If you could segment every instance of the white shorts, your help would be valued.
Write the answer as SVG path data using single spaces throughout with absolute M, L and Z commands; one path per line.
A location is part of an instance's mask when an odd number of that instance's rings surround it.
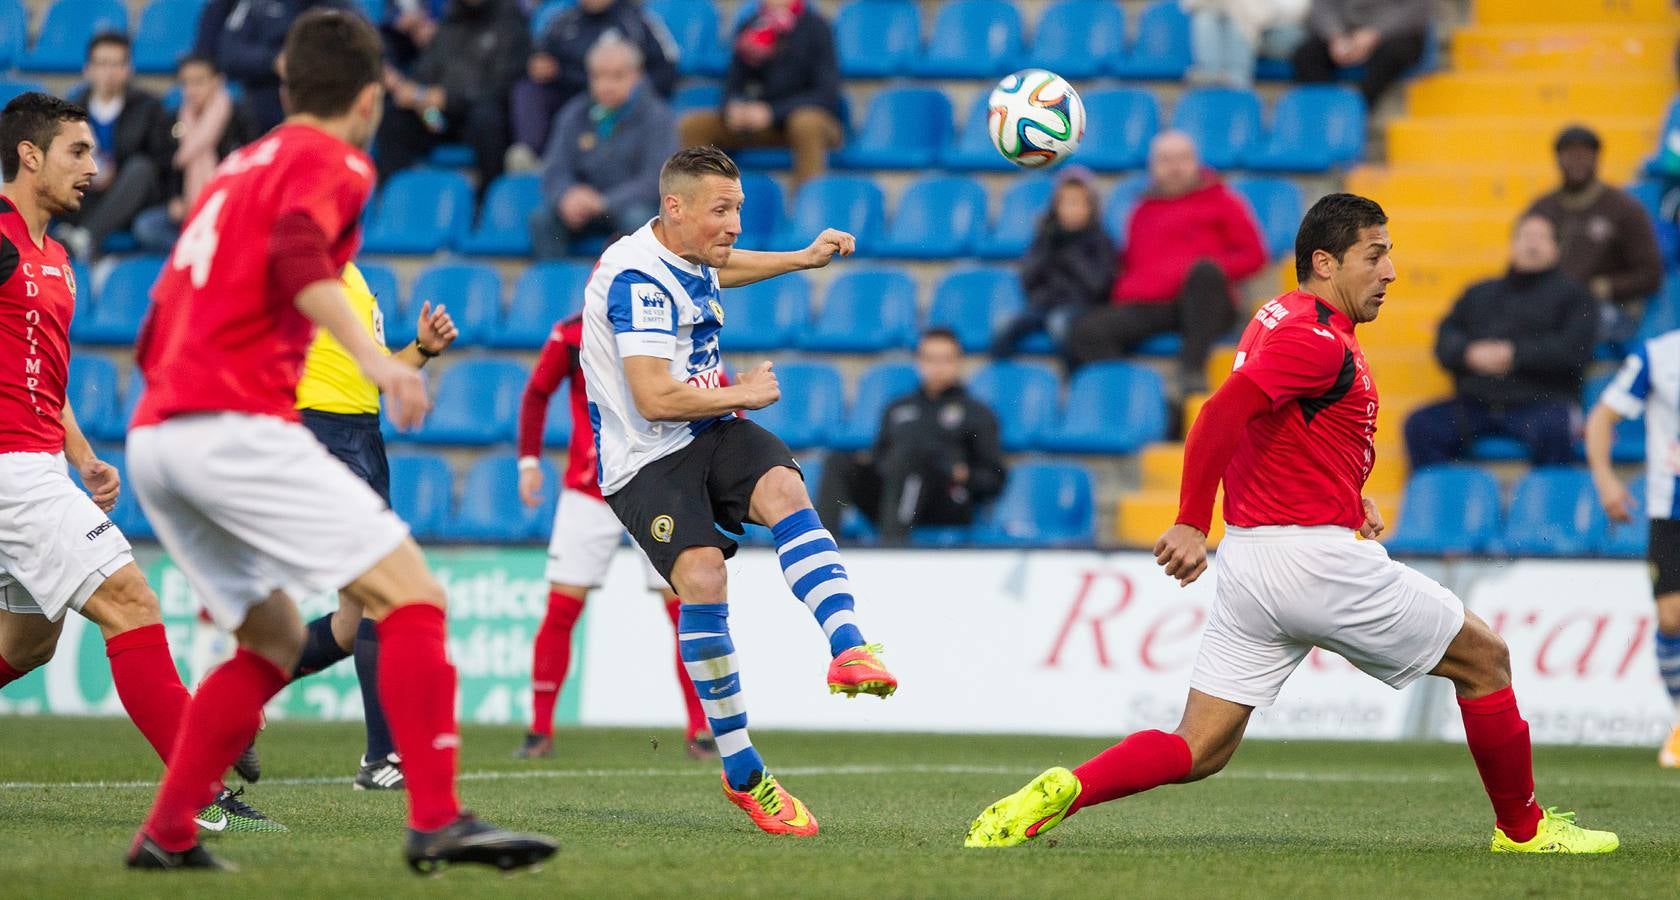
M 1228 526 L 1218 549 L 1216 599 L 1201 644 L 1191 680 L 1192 688 L 1219 698 L 1255 707 L 1272 706 L 1286 680 L 1313 646 L 1335 652 L 1366 673 L 1398 690 L 1435 668 L 1464 623 L 1464 605 L 1451 591 L 1420 573 L 1391 559 L 1380 542 L 1358 539 L 1346 528 L 1281 526 L 1248 529 Z
M 615 552 L 624 537 L 624 527 L 605 500 L 571 489 L 564 489 L 559 497 L 549 546 L 545 577 L 551 583 L 591 588 L 599 587 L 603 583 Z M 650 591 L 664 591 L 668 586 L 638 546 L 637 553 L 641 559 L 647 586 Z
M 45 615 L 51 622 L 60 620 L 68 609 L 81 610 L 88 599 L 106 579 L 133 560 L 130 544 L 111 520 L 70 478 L 63 453 L 0 453 L 0 610 L 12 613 Z
M 182 417 L 130 431 L 127 448 L 131 483 L 164 547 L 187 576 L 199 600 L 218 626 L 231 632 L 242 623 L 249 608 L 281 590 L 295 599 L 315 593 L 342 589 L 396 549 L 406 538 L 409 530 L 368 485 L 332 456 L 303 425 L 268 416 L 232 412 Z

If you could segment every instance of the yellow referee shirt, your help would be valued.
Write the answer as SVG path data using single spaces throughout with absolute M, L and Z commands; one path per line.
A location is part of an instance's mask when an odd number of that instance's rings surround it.
M 297 387 L 297 408 L 340 414 L 377 414 L 380 409 L 379 391 L 376 385 L 365 377 L 346 349 L 324 329 L 317 329 L 316 335 L 307 353 L 302 376 Z M 350 306 L 384 352 L 389 355 L 384 336 L 383 319 L 375 298 L 355 263 L 346 263 L 341 278 Z

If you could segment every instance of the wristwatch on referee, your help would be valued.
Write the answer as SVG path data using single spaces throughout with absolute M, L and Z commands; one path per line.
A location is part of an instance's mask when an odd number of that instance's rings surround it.
M 538 457 L 534 456 L 523 456 L 518 459 L 517 464 L 518 469 L 522 472 L 539 468 L 540 464 Z
M 417 338 L 414 343 L 417 352 L 425 359 L 436 359 L 442 355 L 442 351 L 433 351 L 426 348 Z

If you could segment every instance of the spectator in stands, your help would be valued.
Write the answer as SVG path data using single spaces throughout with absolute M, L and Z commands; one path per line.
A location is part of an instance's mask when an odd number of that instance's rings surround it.
M 199 18 L 193 53 L 210 57 L 231 82 L 241 88 L 240 102 L 253 126 L 260 135 L 284 119 L 277 63 L 285 36 L 293 22 L 303 13 L 314 7 L 351 9 L 350 0 L 209 0 Z
M 380 21 L 381 33 L 388 60 L 402 70 L 407 70 L 417 59 L 435 34 L 448 5 L 448 0 L 389 0 L 384 6 L 384 11 Z
M 88 44 L 83 71 L 84 84 L 73 90 L 67 99 L 86 107 L 95 138 L 99 169 L 78 211 L 63 216 L 55 234 L 75 258 L 86 260 L 97 254 L 105 239 L 112 233 L 129 228 L 137 214 L 160 197 L 160 161 L 167 159 L 167 117 L 158 98 L 134 85 L 130 39 L 123 33 L 106 33 L 95 36 Z
M 1502 435 L 1521 441 L 1536 465 L 1567 464 L 1573 460 L 1574 421 L 1585 368 L 1591 360 L 1597 326 L 1595 303 L 1586 290 L 1559 270 L 1560 253 L 1556 225 L 1545 216 L 1527 213 L 1514 230 L 1509 270 L 1506 275 L 1470 286 L 1440 325 L 1435 351 L 1439 363 L 1455 376 L 1456 397 L 1417 410 L 1405 422 L 1405 437 L 1413 468 L 1447 462 L 1464 456 L 1474 439 Z
M 1247 89 L 1254 84 L 1256 58 L 1288 59 L 1306 37 L 1304 26 L 1309 0 L 1180 0 L 1180 6 L 1191 16 L 1191 45 L 1193 64 L 1186 76 L 1191 83 L 1229 86 Z
M 519 0 L 454 0 L 413 68 L 412 78 L 388 69 L 386 74 L 387 104 L 375 143 L 375 156 L 381 179 L 423 161 L 433 148 L 447 142 L 467 143 L 472 149 L 480 193 L 502 172 L 508 145 L 508 97 L 529 52 L 528 22 Z
M 1338 76 L 1338 70 L 1364 66 L 1359 86 L 1368 108 L 1374 109 L 1378 100 L 1422 59 L 1426 49 L 1432 15 L 1432 0 L 1313 0 L 1308 17 L 1309 34 L 1292 55 L 1296 80 L 1309 83 L 1333 82 Z
M 1193 140 L 1181 131 L 1167 131 L 1157 135 L 1150 145 L 1148 190 L 1131 217 L 1110 304 L 1079 317 L 1067 337 L 1066 349 L 1072 366 L 1124 355 L 1154 334 L 1176 331 L 1182 335 L 1180 390 L 1186 394 L 1205 388 L 1205 360 L 1214 342 L 1236 323 L 1236 284 L 1258 272 L 1268 261 L 1258 228 L 1246 203 L 1233 193 L 1216 173 L 1202 166 Z
M 640 49 L 646 85 L 667 100 L 676 86 L 679 50 L 659 17 L 643 8 L 640 0 L 582 0 L 548 20 L 527 63 L 527 73 L 512 89 L 511 116 L 514 145 L 509 152 L 509 170 L 534 170 L 545 149 L 557 113 L 588 88 L 586 56 L 606 36 L 614 36 Z
M 142 249 L 156 253 L 168 252 L 176 240 L 182 222 L 221 159 L 256 136 L 237 108 L 211 58 L 191 54 L 180 61 L 177 72 L 182 103 L 172 122 L 166 122 L 166 168 L 162 177 L 164 202 L 142 211 L 136 218 L 132 230 Z
M 671 111 L 643 78 L 641 49 L 617 35 L 609 34 L 588 53 L 589 93 L 573 98 L 555 119 L 544 160 L 542 186 L 544 205 L 533 212 L 530 223 L 534 253 L 540 259 L 564 256 L 572 240 L 583 235 L 613 236 L 631 233 L 658 214 L 658 181 L 662 163 L 677 149 Z
M 843 507 L 853 505 L 877 527 L 882 543 L 903 544 L 913 525 L 963 526 L 971 523 L 978 508 L 1001 493 L 1006 475 L 996 416 L 985 404 L 969 395 L 962 383 L 962 351 L 956 335 L 946 328 L 931 328 L 922 334 L 914 357 L 920 384 L 916 391 L 894 401 L 884 411 L 872 451 L 867 454 L 831 454 L 825 463 L 818 496 L 818 511 L 827 529 L 838 534 Z
M 723 148 L 785 146 L 792 149 L 795 186 L 824 171 L 828 151 L 839 146 L 843 138 L 838 64 L 831 27 L 805 0 L 763 0 L 756 14 L 744 22 L 735 34 L 733 55 L 725 79 L 723 109 L 690 113 L 679 122 L 682 147 L 710 144 Z
M 1615 342 L 1630 340 L 1638 328 L 1642 302 L 1661 287 L 1663 267 L 1653 225 L 1640 202 L 1629 193 L 1600 181 L 1597 174 L 1600 140 L 1593 130 L 1574 125 L 1561 132 L 1554 145 L 1562 182 L 1558 189 L 1537 199 L 1528 210 L 1558 224 L 1562 273 L 1586 286 L 1600 302 L 1600 339 Z
M 1060 171 L 1049 209 L 1042 215 L 1033 241 L 1023 259 L 1021 276 L 1027 299 L 1026 309 L 997 334 L 991 353 L 999 359 L 1011 356 L 1021 341 L 1037 332 L 1048 332 L 1058 348 L 1064 347 L 1069 325 L 1081 315 L 1100 306 L 1114 287 L 1115 249 L 1100 217 L 1098 196 L 1093 173 L 1083 166 L 1068 166 Z

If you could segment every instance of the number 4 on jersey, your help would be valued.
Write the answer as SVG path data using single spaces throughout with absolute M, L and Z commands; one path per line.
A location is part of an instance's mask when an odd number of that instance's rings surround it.
M 207 199 L 177 240 L 171 259 L 171 266 L 177 269 L 190 268 L 190 277 L 194 288 L 203 288 L 207 282 L 211 265 L 219 240 L 219 224 L 220 214 L 226 200 L 227 190 L 223 189 L 217 191 Z

